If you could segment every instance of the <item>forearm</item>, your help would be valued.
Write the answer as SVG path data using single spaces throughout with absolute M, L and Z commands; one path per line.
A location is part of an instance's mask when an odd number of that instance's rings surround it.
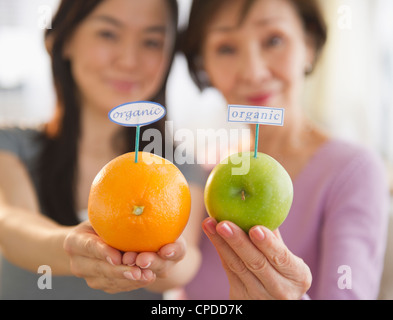
M 182 260 L 173 267 L 168 275 L 164 278 L 157 277 L 157 280 L 151 285 L 147 289 L 154 292 L 163 292 L 170 289 L 181 287 L 185 285 L 190 282 L 195 275 L 199 269 L 201 261 L 201 255 L 200 251 L 197 247 L 191 246 L 187 250 L 187 252 L 183 260 Z
M 63 248 L 63 243 L 65 238 L 69 231 L 69 227 L 62 227 L 39 213 L 36 213 L 14 207 L 0 206 L 0 244 L 3 256 L 12 263 L 22 268 L 33 272 L 37 272 L 38 267 L 42 265 L 47 265 L 51 267 L 52 274 L 57 275 L 70 275 L 69 259 Z

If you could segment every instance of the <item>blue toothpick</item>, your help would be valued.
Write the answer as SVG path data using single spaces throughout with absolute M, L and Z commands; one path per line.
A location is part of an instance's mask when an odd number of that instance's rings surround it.
M 138 125 L 137 127 L 136 125 L 136 132 L 135 149 L 135 163 L 138 163 L 139 144 L 140 138 L 140 128 L 142 128 Z
M 259 126 L 261 125 L 257 124 L 256 126 L 255 141 L 254 157 L 255 158 L 257 158 L 258 149 L 259 141 Z

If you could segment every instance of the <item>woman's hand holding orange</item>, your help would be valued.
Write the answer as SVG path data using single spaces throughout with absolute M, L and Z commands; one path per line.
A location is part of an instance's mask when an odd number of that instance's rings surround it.
M 312 278 L 310 270 L 303 260 L 291 253 L 284 243 L 278 230 L 273 232 L 266 228 L 259 226 L 252 228 L 248 235 L 236 225 L 228 221 L 224 221 L 217 224 L 216 220 L 208 217 L 203 223 L 204 231 L 218 251 L 230 283 L 230 299 L 289 299 L 294 300 L 301 299 L 310 287 Z
M 128 252 L 123 254 L 122 252 L 107 245 L 102 240 L 94 231 L 89 222 L 84 222 L 75 228 L 69 233 L 64 242 L 64 248 L 70 258 L 70 263 L 71 271 L 76 277 L 84 278 L 89 286 L 94 289 L 102 290 L 108 293 L 116 293 L 130 291 L 151 285 L 159 277 L 164 279 L 171 267 L 183 258 L 185 254 L 185 241 L 181 238 L 173 244 L 169 244 L 161 248 L 158 253 L 147 252 L 141 253 Z
M 186 250 L 186 243 L 182 235 L 176 242 L 163 246 L 157 253 L 153 252 L 141 252 L 143 253 L 127 252 L 123 254 L 122 263 L 129 266 L 136 266 L 140 268 L 143 272 L 150 270 L 155 274 L 157 278 L 165 279 L 173 266 L 184 258 Z

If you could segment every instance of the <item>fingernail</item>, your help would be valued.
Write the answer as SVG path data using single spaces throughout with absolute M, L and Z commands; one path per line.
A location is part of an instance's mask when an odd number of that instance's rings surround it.
M 227 223 L 223 223 L 221 226 L 221 234 L 226 237 L 230 237 L 233 236 L 233 232 L 229 225 Z
M 262 229 L 261 227 L 257 227 L 253 229 L 252 234 L 255 239 L 259 241 L 263 241 L 265 238 L 265 234 Z
M 136 279 L 132 273 L 133 272 L 127 271 L 123 273 L 123 274 L 126 279 L 136 281 Z
M 174 256 L 175 254 L 175 252 L 173 251 L 165 255 L 167 258 L 170 258 Z
M 151 280 L 153 276 L 153 272 L 150 270 L 145 270 L 142 274 L 142 276 L 143 280 L 148 281 L 150 281 Z
M 152 263 L 150 261 L 147 265 L 143 266 L 138 266 L 142 269 L 146 269 L 150 267 Z
M 113 266 L 115 266 L 112 260 L 108 255 L 106 258 L 107 262 Z
M 204 225 L 207 232 L 211 234 L 212 235 L 216 234 L 216 227 L 213 221 L 206 221 Z

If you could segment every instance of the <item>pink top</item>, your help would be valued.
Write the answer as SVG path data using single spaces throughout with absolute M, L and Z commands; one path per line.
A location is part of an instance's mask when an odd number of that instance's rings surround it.
M 388 221 L 389 193 L 385 170 L 382 161 L 374 154 L 366 150 L 338 140 L 331 140 L 320 148 L 294 182 L 294 202 L 288 217 L 280 229 L 284 241 L 292 252 L 303 259 L 311 269 L 313 281 L 307 298 L 316 299 L 377 299 L 383 267 Z M 188 299 L 229 299 L 229 285 L 217 252 L 204 234 L 201 245 L 203 256 L 203 264 L 195 279 L 185 288 Z

